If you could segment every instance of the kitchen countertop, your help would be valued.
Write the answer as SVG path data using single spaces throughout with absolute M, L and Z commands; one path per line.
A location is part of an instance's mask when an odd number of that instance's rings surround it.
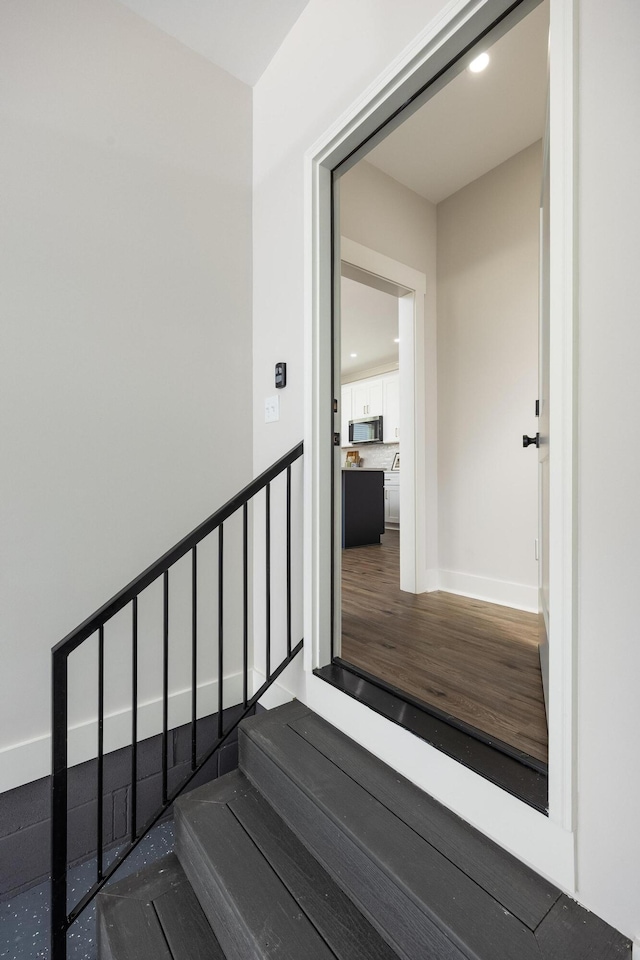
M 355 468 L 350 468 L 342 467 L 342 471 L 350 473 L 375 472 L 385 472 L 384 468 L 365 468 L 361 467 Z

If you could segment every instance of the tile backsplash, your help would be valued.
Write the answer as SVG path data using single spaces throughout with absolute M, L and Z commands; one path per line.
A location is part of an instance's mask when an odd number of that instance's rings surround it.
M 348 449 L 356 449 L 360 452 L 362 467 L 367 468 L 390 470 L 392 465 L 395 453 L 399 451 L 399 444 L 376 444 L 347 448 L 343 449 L 343 465 L 346 458 L 346 453 Z

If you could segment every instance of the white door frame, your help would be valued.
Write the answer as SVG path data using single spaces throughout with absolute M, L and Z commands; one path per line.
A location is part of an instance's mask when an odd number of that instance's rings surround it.
M 437 455 L 432 455 L 437 449 L 437 393 L 436 328 L 434 310 L 426 316 L 425 305 L 427 278 L 425 274 L 343 236 L 340 241 L 340 260 L 406 290 L 406 295 L 399 297 L 400 417 L 402 428 L 402 468 L 400 472 L 400 513 L 403 519 L 400 540 L 400 586 L 403 591 L 419 593 L 429 589 L 428 570 L 437 570 Z M 425 398 L 428 390 L 428 404 Z
M 576 315 L 574 241 L 576 180 L 574 170 L 576 107 L 574 88 L 575 54 L 575 0 L 550 0 L 550 32 L 551 244 L 550 291 L 551 355 L 550 388 L 553 399 L 550 428 L 553 453 L 550 481 L 550 592 L 549 817 L 532 820 L 523 803 L 499 840 L 534 864 L 539 859 L 535 848 L 545 845 L 568 889 L 572 886 L 575 783 L 575 751 L 576 504 L 574 370 Z M 512 0 L 460 0 L 450 4 L 305 156 L 305 284 L 305 369 L 307 385 L 305 419 L 305 664 L 307 673 L 329 661 L 331 612 L 331 492 L 333 420 L 330 391 L 332 363 L 331 322 L 332 170 L 347 159 L 368 136 L 374 144 L 381 124 L 509 9 Z M 416 781 L 479 826 L 476 797 L 462 798 L 455 792 L 453 775 L 430 786 L 428 771 L 415 776 Z M 493 821 L 486 831 L 497 837 L 500 830 Z M 519 12 L 536 5 L 524 0 Z M 530 823 L 525 837 L 522 824 Z M 477 796 L 485 790 L 478 783 Z

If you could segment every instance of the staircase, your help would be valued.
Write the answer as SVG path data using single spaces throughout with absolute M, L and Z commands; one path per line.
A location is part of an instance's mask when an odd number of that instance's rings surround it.
M 240 769 L 175 801 L 176 854 L 104 890 L 97 898 L 99 956 L 104 960 L 264 960 L 394 960 L 611 960 L 631 957 L 631 943 L 297 701 L 244 721 L 240 728 Z

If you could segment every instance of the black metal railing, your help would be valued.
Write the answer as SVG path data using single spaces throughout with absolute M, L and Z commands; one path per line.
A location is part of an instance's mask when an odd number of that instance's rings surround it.
M 292 466 L 303 454 L 301 442 L 172 548 L 52 649 L 52 877 L 51 928 L 52 960 L 65 960 L 68 930 L 147 833 L 226 740 L 301 649 L 303 641 L 292 644 Z M 96 880 L 76 904 L 68 904 L 68 882 L 69 656 L 90 638 L 97 636 L 97 673 Z M 131 610 L 130 632 L 131 668 L 130 801 L 128 839 L 106 865 L 103 830 L 105 691 L 105 626 L 128 605 Z M 143 591 L 157 580 L 162 582 L 162 748 L 161 803 L 141 826 L 137 821 L 139 679 L 140 675 L 138 598 Z M 169 626 L 169 574 L 172 566 L 191 552 L 190 626 L 191 672 L 190 763 L 188 773 L 177 787 L 169 788 L 168 738 L 169 734 L 169 657 L 171 640 Z M 199 640 L 198 594 L 198 544 L 217 530 L 217 722 L 215 739 L 203 748 L 198 743 L 198 651 Z M 249 598 L 249 505 L 264 489 L 265 535 L 265 680 L 259 688 L 250 693 L 249 674 L 250 603 Z M 282 599 L 286 620 L 286 651 L 275 667 L 272 663 L 272 482 L 282 474 L 286 475 L 285 511 L 286 563 L 286 597 Z M 241 566 L 242 626 L 236 639 L 225 638 L 225 521 L 241 513 Z M 226 724 L 224 690 L 225 645 L 235 641 L 242 649 L 242 700 Z

